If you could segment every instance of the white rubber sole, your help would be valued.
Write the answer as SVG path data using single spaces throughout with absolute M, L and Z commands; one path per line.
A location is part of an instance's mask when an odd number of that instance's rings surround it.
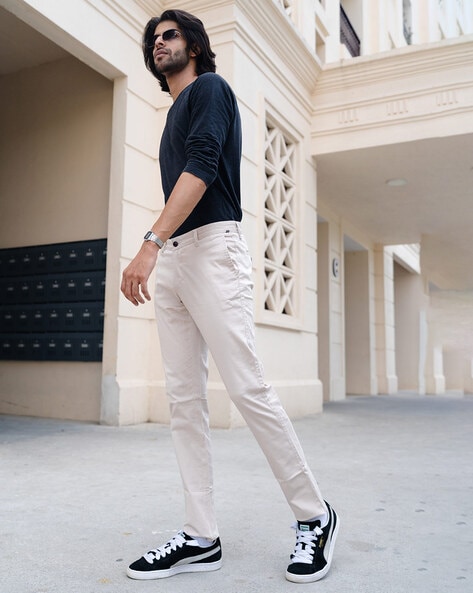
M 222 564 L 222 559 L 212 563 L 192 564 L 185 564 L 174 566 L 167 570 L 151 571 L 136 571 L 129 568 L 127 570 L 127 577 L 138 580 L 152 580 L 170 577 L 180 573 L 203 572 L 215 571 L 221 568 Z

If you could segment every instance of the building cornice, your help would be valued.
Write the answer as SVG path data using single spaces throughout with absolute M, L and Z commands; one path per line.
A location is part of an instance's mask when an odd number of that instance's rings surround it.
M 249 0 L 235 0 L 235 4 L 252 24 L 261 36 L 261 40 L 252 40 L 259 49 L 263 58 L 268 61 L 263 41 L 266 42 L 279 61 L 297 78 L 298 83 L 310 93 L 314 92 L 322 67 L 315 53 L 308 45 L 279 5 L 272 0 L 257 2 Z M 280 67 L 270 59 L 270 65 L 279 76 Z
M 473 80 L 471 74 L 473 59 L 473 35 L 418 47 L 403 48 L 371 57 L 358 58 L 326 66 L 321 74 L 314 96 L 314 111 L 312 129 L 313 155 L 365 146 L 383 137 L 385 142 L 420 139 L 426 133 L 422 122 L 428 119 L 431 123 L 430 131 L 434 130 L 437 121 L 439 134 L 448 117 L 455 125 L 457 130 L 472 131 L 471 114 L 473 107 Z
M 142 8 L 150 17 L 158 15 L 163 11 L 163 7 L 165 2 L 158 0 L 134 0 L 135 4 Z
M 162 9 L 162 2 L 155 0 L 130 0 L 126 3 L 121 0 L 84 0 L 98 12 L 104 16 L 112 22 L 126 34 L 135 39 L 138 32 L 138 39 L 140 39 L 147 19 L 149 16 L 160 13 Z M 136 11 L 137 6 L 142 12 Z
M 473 35 L 466 36 L 418 46 L 409 46 L 369 56 L 341 60 L 336 63 L 325 65 L 318 81 L 317 90 L 317 95 L 344 87 L 348 87 L 361 83 L 366 84 L 387 82 L 410 75 L 419 76 L 436 72 L 440 69 L 447 69 L 453 66 L 471 65 L 473 54 Z

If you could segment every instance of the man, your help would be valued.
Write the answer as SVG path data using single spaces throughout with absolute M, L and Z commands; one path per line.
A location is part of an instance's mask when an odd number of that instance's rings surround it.
M 262 448 L 296 518 L 296 545 L 286 572 L 286 579 L 296 582 L 311 582 L 322 578 L 328 571 L 338 530 L 338 516 L 322 497 L 316 482 L 306 462 L 295 432 L 274 390 L 264 382 L 262 368 L 255 352 L 251 271 L 251 261 L 240 227 L 242 214 L 240 196 L 241 127 L 236 99 L 228 84 L 218 75 L 208 37 L 200 20 L 184 11 L 168 10 L 147 23 L 143 38 L 145 64 L 173 99 L 161 141 L 160 160 L 165 207 L 145 239 L 138 253 L 123 273 L 122 292 L 135 306 L 151 299 L 146 283 L 159 258 L 155 291 L 155 307 L 171 412 L 171 429 L 185 494 L 186 519 L 182 530 L 167 543 L 147 553 L 128 568 L 127 576 L 137 579 L 157 579 L 183 572 L 213 571 L 220 568 L 222 555 L 213 502 L 212 464 L 206 391 L 208 348 L 210 350 L 229 394 Z

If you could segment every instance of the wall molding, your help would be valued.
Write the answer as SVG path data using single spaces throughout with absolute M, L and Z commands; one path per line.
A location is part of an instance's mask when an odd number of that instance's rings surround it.
M 406 139 L 413 140 L 423 137 L 424 132 L 415 125 L 427 119 L 441 123 L 447 118 L 452 118 L 458 126 L 458 118 L 464 118 L 464 132 L 473 131 L 471 112 L 473 108 L 473 80 L 470 73 L 473 60 L 473 35 L 468 38 L 430 45 L 426 50 L 416 48 L 412 51 L 398 50 L 360 62 L 355 58 L 349 66 L 342 62 L 338 67 L 332 65 L 323 71 L 314 96 L 314 107 L 311 140 L 314 155 L 332 151 L 331 147 L 323 144 L 329 139 L 332 147 L 336 145 L 338 150 L 350 149 L 345 145 L 342 137 L 377 129 L 378 133 L 377 140 L 378 144 L 383 128 L 387 129 L 402 124 L 404 129 L 398 128 L 395 141 L 399 141 L 399 134 L 405 133 L 411 123 L 411 137 L 406 133 Z M 387 144 L 394 135 L 390 133 L 384 137 Z

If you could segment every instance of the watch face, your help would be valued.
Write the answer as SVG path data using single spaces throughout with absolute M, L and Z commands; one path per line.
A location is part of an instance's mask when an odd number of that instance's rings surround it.
M 145 234 L 144 239 L 146 241 L 152 241 L 157 244 L 159 248 L 163 248 L 164 242 L 151 231 L 149 231 Z

